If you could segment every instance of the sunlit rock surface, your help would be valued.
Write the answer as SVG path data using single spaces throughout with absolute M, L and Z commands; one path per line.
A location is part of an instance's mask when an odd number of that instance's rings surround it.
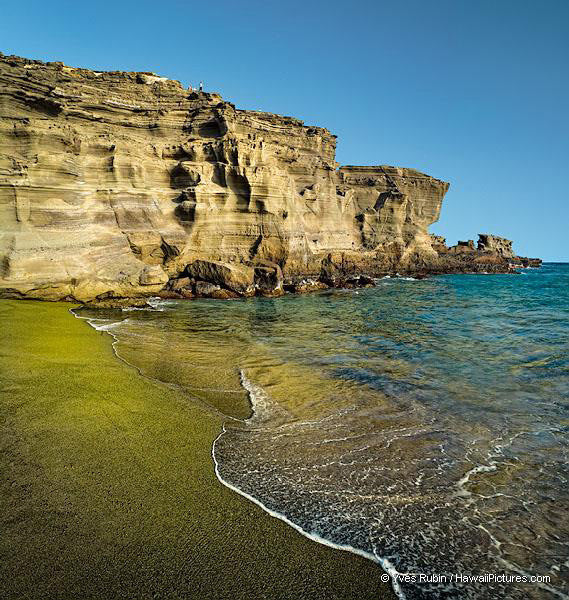
M 98 298 L 150 296 L 167 289 L 177 294 L 172 280 L 216 271 L 210 282 L 237 294 L 280 293 L 283 280 L 297 286 L 307 277 L 328 279 L 332 283 L 354 274 L 378 275 L 393 272 L 445 271 L 446 261 L 434 247 L 427 227 L 437 220 L 448 184 L 412 169 L 384 166 L 339 168 L 335 160 L 336 137 L 323 128 L 306 126 L 295 118 L 237 109 L 216 94 L 187 91 L 180 83 L 150 73 L 100 72 L 0 55 L 0 289 L 4 295 L 87 301 Z M 219 266 L 208 270 L 203 262 L 191 267 L 195 261 L 211 261 Z M 196 294 L 195 279 L 191 279 L 186 296 Z M 245 283 L 235 286 L 236 272 Z M 230 275 L 230 286 L 219 273 Z

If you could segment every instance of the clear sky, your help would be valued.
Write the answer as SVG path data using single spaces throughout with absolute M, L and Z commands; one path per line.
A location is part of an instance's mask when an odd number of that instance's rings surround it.
M 513 239 L 517 253 L 569 262 L 569 0 L 377 0 L 209 1 L 142 0 L 81 2 L 28 0 L 24 3 L 4 2 L 0 11 L 0 49 L 3 53 L 97 69 L 153 71 L 193 86 L 203 79 L 207 91 L 217 91 L 240 107 L 296 116 L 308 123 L 326 127 L 338 136 L 337 160 L 344 165 L 388 164 L 413 167 L 452 183 L 439 222 L 431 229 L 453 243 L 485 231 Z

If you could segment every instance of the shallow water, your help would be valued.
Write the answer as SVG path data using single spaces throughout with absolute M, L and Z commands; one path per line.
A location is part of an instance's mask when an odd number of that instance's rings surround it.
M 157 301 L 153 311 L 80 311 L 115 336 L 118 354 L 145 374 L 183 388 L 194 398 L 231 417 L 214 448 L 220 478 L 313 535 L 366 552 L 390 570 L 417 575 L 395 586 L 401 598 L 569 598 L 569 468 L 569 265 L 547 264 L 541 269 L 524 270 L 523 275 L 447 276 L 424 280 L 382 279 L 376 288 L 273 299 Z M 456 575 L 548 576 L 541 582 L 456 581 Z M 418 581 L 419 575 L 447 577 L 437 581 Z

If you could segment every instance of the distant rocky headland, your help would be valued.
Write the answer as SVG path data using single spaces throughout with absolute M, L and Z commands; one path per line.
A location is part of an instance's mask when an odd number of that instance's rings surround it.
M 308 126 L 298 119 L 262 112 L 240 110 L 214 93 L 187 90 L 178 82 L 146 72 L 100 72 L 0 54 L 0 292 L 2 296 L 90 302 L 131 302 L 151 296 L 182 297 L 229 297 L 282 294 L 285 290 L 301 292 L 332 286 L 372 285 L 374 277 L 397 274 L 420 276 L 443 273 L 511 272 L 520 266 L 538 266 L 541 260 L 515 257 L 510 240 L 482 234 L 476 247 L 473 240 L 448 248 L 443 238 L 429 234 L 428 227 L 437 221 L 449 184 L 409 168 L 386 166 L 340 166 L 335 162 L 336 137 L 324 128 Z

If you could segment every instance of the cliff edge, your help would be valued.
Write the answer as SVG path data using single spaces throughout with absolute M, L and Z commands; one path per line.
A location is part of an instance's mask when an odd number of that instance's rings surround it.
M 300 290 L 308 277 L 330 286 L 361 273 L 370 276 L 392 273 L 442 272 L 466 268 L 450 251 L 440 251 L 427 229 L 437 219 L 449 184 L 412 169 L 387 166 L 339 166 L 335 161 L 336 138 L 324 128 L 307 126 L 295 118 L 239 109 L 216 94 L 186 90 L 180 83 L 150 73 L 100 72 L 0 55 L 0 291 L 2 295 L 85 301 L 98 299 L 144 297 L 157 294 L 226 296 L 282 293 L 283 285 Z M 508 270 L 509 258 L 495 251 L 495 269 Z

